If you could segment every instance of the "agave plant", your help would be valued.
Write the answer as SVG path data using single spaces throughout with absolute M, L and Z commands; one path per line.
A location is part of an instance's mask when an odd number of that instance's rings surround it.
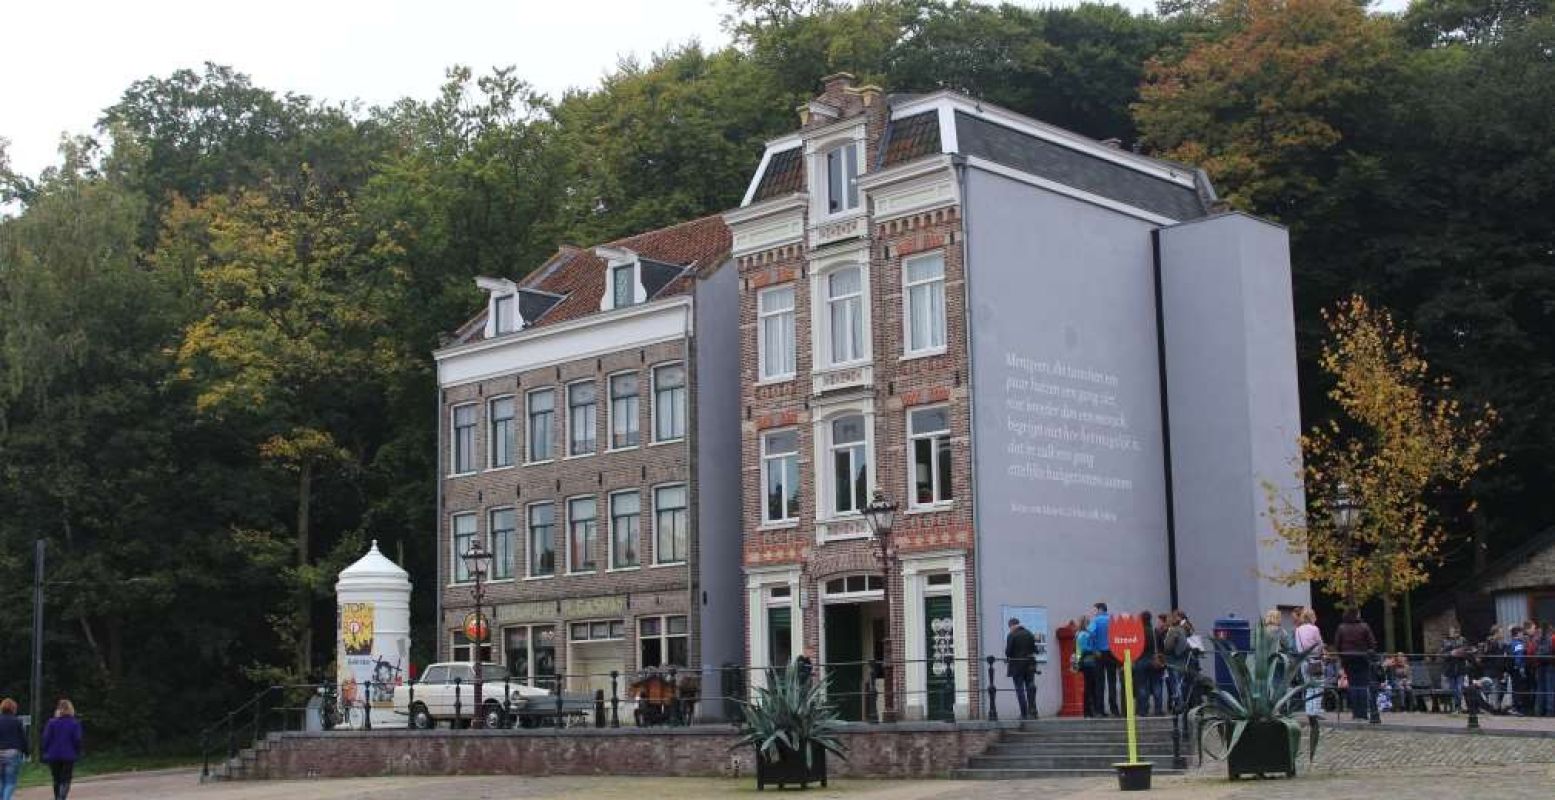
M 812 766 L 812 744 L 845 759 L 844 747 L 838 737 L 840 726 L 834 707 L 827 701 L 827 681 L 811 681 L 800 676 L 800 670 L 791 668 L 779 671 L 767 669 L 766 687 L 756 687 L 752 701 L 742 703 L 743 719 L 739 727 L 740 737 L 731 749 L 753 745 L 762 757 L 771 762 L 778 762 L 784 749 L 803 754 L 807 770 Z
M 1212 734 L 1226 747 L 1223 753 L 1210 753 L 1213 758 L 1223 758 L 1233 750 L 1249 726 L 1261 723 L 1281 723 L 1288 733 L 1291 761 L 1296 761 L 1303 731 L 1294 709 L 1300 708 L 1308 690 L 1320 688 L 1321 682 L 1301 669 L 1312 650 L 1295 653 L 1280 648 L 1279 636 L 1267 634 L 1261 625 L 1252 628 L 1252 648 L 1248 651 L 1237 650 L 1231 643 L 1217 638 L 1209 639 L 1218 654 L 1223 658 L 1235 688 L 1234 692 L 1219 688 L 1213 679 L 1200 673 L 1197 678 L 1202 702 L 1189 712 L 1196 722 L 1201 749 L 1206 738 Z M 1311 730 L 1309 760 L 1314 757 L 1320 729 L 1314 724 Z

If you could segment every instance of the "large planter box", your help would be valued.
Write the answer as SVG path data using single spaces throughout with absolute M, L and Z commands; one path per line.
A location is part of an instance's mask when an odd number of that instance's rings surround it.
M 780 746 L 778 759 L 771 762 L 758 751 L 756 755 L 756 777 L 758 790 L 764 789 L 766 785 L 775 784 L 781 789 L 792 783 L 806 789 L 809 783 L 818 783 L 823 787 L 827 786 L 827 751 L 817 744 L 811 743 L 811 762 L 808 768 L 801 752 Z
M 1245 775 L 1261 776 L 1279 774 L 1295 778 L 1296 768 L 1291 752 L 1288 729 L 1284 724 L 1276 722 L 1263 722 L 1249 725 L 1235 747 L 1227 756 L 1228 773 L 1231 780 L 1236 780 Z

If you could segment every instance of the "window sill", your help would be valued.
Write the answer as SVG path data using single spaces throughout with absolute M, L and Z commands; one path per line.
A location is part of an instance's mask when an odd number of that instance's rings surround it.
M 472 470 L 472 471 L 453 473 L 448 473 L 445 477 L 449 479 L 474 476 L 479 474 L 479 470 Z
M 648 444 L 649 447 L 653 447 L 657 446 L 683 443 L 685 441 L 685 437 L 683 436 L 672 439 L 656 440 Z
M 798 518 L 788 520 L 764 522 L 758 526 L 758 531 L 770 531 L 791 530 L 797 528 L 801 522 Z
M 929 358 L 945 355 L 948 348 L 942 347 L 905 353 L 898 360 L 904 362 Z
M 607 448 L 604 452 L 607 454 L 625 452 L 639 449 L 643 446 L 640 444 L 627 445 L 619 447 L 615 447 Z
M 526 576 L 521 580 L 526 581 L 537 581 L 550 580 L 556 577 L 554 573 L 553 574 L 537 575 Z
M 650 569 L 681 567 L 686 566 L 688 562 L 684 560 L 679 561 L 649 564 Z
M 641 565 L 630 565 L 632 566 L 616 567 L 606 569 L 607 574 L 614 573 L 624 573 L 638 571 L 641 569 Z
M 938 513 L 948 511 L 954 509 L 955 505 L 954 501 L 946 501 L 938 503 L 925 505 L 911 505 L 903 512 L 906 516 Z
M 497 466 L 493 466 L 486 468 L 485 472 L 497 472 L 515 469 L 516 465 L 512 464 Z
M 798 373 L 788 373 L 786 374 L 760 378 L 754 385 L 758 387 L 778 385 L 790 383 L 796 379 Z
M 489 586 L 495 584 L 510 584 L 514 583 L 514 577 L 506 577 L 504 578 L 493 578 L 485 581 L 485 584 Z
M 528 467 L 545 465 L 553 463 L 555 459 L 553 458 L 548 458 L 546 459 L 523 462 L 522 466 Z
M 574 454 L 563 457 L 562 461 L 570 461 L 585 458 L 592 457 L 598 454 L 597 449 L 596 451 Z
M 811 371 L 812 376 L 822 375 L 834 371 L 853 369 L 872 365 L 873 360 L 869 355 L 862 358 L 846 362 L 828 363 L 814 367 Z
M 598 568 L 589 569 L 585 568 L 584 570 L 578 571 L 569 571 L 563 574 L 569 577 L 578 576 L 592 576 L 600 574 Z

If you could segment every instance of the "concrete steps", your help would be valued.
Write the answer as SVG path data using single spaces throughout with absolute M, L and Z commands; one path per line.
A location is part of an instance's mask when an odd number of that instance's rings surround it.
M 1095 778 L 1115 775 L 1114 764 L 1127 760 L 1127 724 L 1121 719 L 1057 719 L 1023 721 L 1019 728 L 1005 731 L 985 752 L 969 759 L 967 766 L 951 773 L 954 778 L 999 780 L 1058 778 Z M 1137 721 L 1136 740 L 1140 760 L 1150 762 L 1156 775 L 1182 774 L 1173 767 L 1170 718 L 1145 718 Z

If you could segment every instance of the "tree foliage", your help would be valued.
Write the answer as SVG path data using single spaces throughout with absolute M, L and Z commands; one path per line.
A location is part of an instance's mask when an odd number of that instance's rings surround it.
M 1430 514 L 1397 517 L 1431 556 L 1390 569 L 1397 593 L 1434 568 L 1442 581 L 1555 520 L 1555 23 L 1549 0 L 1419 0 L 1399 15 L 1371 13 L 1350 0 L 1172 0 L 1153 16 L 1110 5 L 1036 8 L 962 0 L 736 0 L 728 6 L 733 45 L 718 50 L 690 44 L 619 64 L 597 87 L 544 97 L 511 68 L 479 74 L 454 65 L 434 97 L 405 98 L 381 108 L 329 103 L 258 85 L 235 68 L 208 63 L 131 84 L 105 110 L 93 135 L 66 139 L 56 167 L 18 175 L 0 149 L 0 694 L 25 695 L 30 559 L 35 537 L 51 548 L 46 686 L 82 701 L 102 739 L 154 744 L 186 735 L 244 698 L 256 681 L 326 675 L 332 608 L 323 597 L 334 569 L 378 538 L 424 587 L 413 598 L 417 659 L 425 661 L 440 634 L 433 619 L 436 394 L 430 351 L 479 304 L 470 277 L 483 274 L 520 278 L 564 242 L 587 243 L 715 212 L 738 203 L 766 141 L 795 128 L 794 106 L 815 94 L 820 77 L 840 70 L 881 85 L 890 94 L 953 88 L 1098 139 L 1124 142 L 1206 167 L 1230 202 L 1291 226 L 1304 422 L 1339 462 L 1309 488 L 1319 504 L 1333 471 L 1379 457 L 1388 442 L 1430 438 L 1428 421 L 1384 437 L 1385 422 L 1324 371 L 1364 357 L 1393 365 L 1384 377 L 1410 387 L 1402 362 L 1355 346 L 1325 358 L 1323 310 L 1357 293 L 1399 315 L 1392 335 L 1378 337 L 1452 384 L 1420 383 L 1422 420 L 1455 401 L 1464 419 L 1491 399 L 1500 413 L 1478 452 L 1506 455 L 1493 469 L 1441 468 L 1424 491 Z M 1421 462 L 1394 483 L 1357 489 L 1382 496 L 1419 486 Z M 1418 334 L 1402 349 L 1392 339 L 1406 325 Z
M 1294 552 L 1306 554 L 1303 567 L 1280 578 L 1313 582 L 1354 604 L 1376 597 L 1391 599 L 1427 583 L 1450 534 L 1441 507 L 1457 498 L 1477 473 L 1497 459 L 1484 446 L 1497 414 L 1488 406 L 1467 410 L 1451 394 L 1450 380 L 1433 374 L 1414 337 L 1399 327 L 1387 311 L 1373 308 L 1360 296 L 1353 296 L 1325 315 L 1331 335 L 1323 346 L 1318 362 L 1333 382 L 1328 395 L 1344 416 L 1312 427 L 1301 441 L 1307 507 L 1298 506 L 1287 496 L 1273 496 L 1270 514 L 1276 532 Z M 1331 514 L 1341 484 L 1351 491 L 1362 513 L 1351 530 L 1338 530 Z M 1387 626 L 1386 647 L 1393 649 L 1391 625 Z

